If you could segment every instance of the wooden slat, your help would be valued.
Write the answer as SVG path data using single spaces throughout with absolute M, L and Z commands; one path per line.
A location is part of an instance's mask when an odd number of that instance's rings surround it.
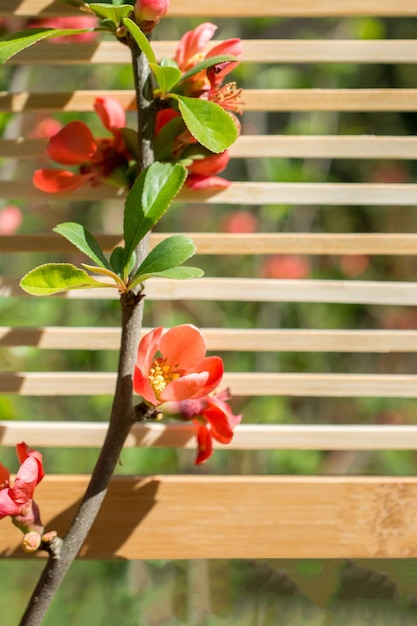
M 208 350 L 217 351 L 238 351 L 277 352 L 289 351 L 306 352 L 322 351 L 327 352 L 373 352 L 377 353 L 398 352 L 417 352 L 417 331 L 409 330 L 347 330 L 251 329 L 205 328 L 201 330 L 206 338 Z M 72 350 L 119 350 L 121 332 L 119 328 L 103 327 L 96 328 L 84 327 L 16 327 L 0 326 L 0 347 L 28 346 L 43 349 Z M 144 328 L 142 334 L 148 332 L 151 328 Z
M 179 201 L 189 203 L 255 205 L 294 204 L 309 205 L 341 205 L 415 206 L 417 202 L 417 184 L 343 183 L 285 183 L 263 182 L 233 182 L 227 189 L 207 191 L 182 190 L 178 196 Z M 47 202 L 61 200 L 71 201 L 82 200 L 98 200 L 124 201 L 124 192 L 109 185 L 103 185 L 96 187 L 83 187 L 70 193 L 59 193 L 49 194 L 35 189 L 31 182 L 22 180 L 12 181 L 2 180 L 0 184 L 0 197 L 11 199 L 20 198 Z
M 417 479 L 400 477 L 342 477 L 224 476 L 150 476 L 145 478 L 137 477 L 117 477 L 113 479 L 103 507 L 80 555 L 89 558 L 172 559 L 198 558 L 408 558 L 417 556 L 417 535 L 415 531 L 415 521 L 417 514 Z M 63 534 L 87 485 L 88 476 L 49 476 L 36 488 L 36 499 L 48 531 L 54 529 Z M 8 521 L 2 523 L 0 546 L 1 555 L 23 558 L 19 548 L 21 533 Z
M 320 40 L 274 40 L 242 40 L 243 49 L 242 62 L 273 63 L 395 63 L 417 63 L 417 42 L 413 40 Z M 114 41 L 104 41 L 100 42 L 78 42 L 76 46 L 56 46 L 51 57 L 50 42 L 40 42 L 35 46 L 23 51 L 12 58 L 9 63 L 15 65 L 35 65 L 112 64 L 130 64 L 130 53 L 128 48 Z M 154 41 L 152 45 L 157 57 L 174 57 L 177 41 Z M 213 48 L 221 40 L 208 43 L 207 49 Z
M 245 89 L 243 95 L 245 111 L 338 111 L 342 112 L 363 111 L 375 112 L 394 111 L 417 111 L 417 89 L 312 89 Z M 92 111 L 94 100 L 99 96 L 113 97 L 120 101 L 126 110 L 133 110 L 135 100 L 133 91 L 127 90 L 100 91 L 86 90 L 78 90 L 73 92 L 39 93 L 22 92 L 18 93 L 0 92 L 0 112 L 55 112 L 59 111 L 86 112 Z
M 323 0 L 319 3 L 315 0 L 264 0 L 262 7 L 262 17 L 318 17 L 377 16 L 417 16 L 417 8 L 413 0 Z M 197 3 L 192 0 L 172 0 L 169 11 L 169 17 L 255 17 L 259 17 L 259 5 L 249 0 L 230 0 L 226 3 L 222 0 L 207 0 Z M 12 15 L 29 17 L 35 15 L 49 16 L 76 15 L 81 13 L 55 0 L 20 0 L 17 6 L 10 4 L 10 0 L 0 0 L 0 16 Z
M 389 282 L 314 280 L 218 278 L 205 278 L 188 281 L 175 281 L 157 278 L 146 282 L 145 294 L 148 300 L 162 301 L 169 300 L 199 300 L 277 302 L 309 302 L 409 306 L 417 306 L 417 283 L 408 282 Z M 59 294 L 53 297 L 76 299 L 118 299 L 118 291 L 114 288 L 75 290 Z M 23 296 L 28 297 L 19 287 L 17 279 L 3 278 L 0 282 L 0 296 L 5 297 Z
M 296 397 L 348 397 L 417 398 L 417 375 L 341 374 L 329 374 L 265 373 L 258 372 L 254 373 L 225 373 L 222 384 L 229 389 L 234 396 L 269 396 L 284 395 Z M 0 374 L 0 393 L 27 396 L 63 396 L 112 395 L 116 379 L 114 373 L 68 372 L 17 372 Z
M 309 233 L 245 233 L 241 234 L 219 233 L 186 233 L 193 239 L 197 249 L 196 254 L 211 255 L 253 255 L 286 254 L 321 255 L 417 255 L 417 234 L 357 233 L 353 234 Z M 0 236 L 0 249 L 2 253 L 24 253 L 22 252 L 74 254 L 74 247 L 67 241 L 56 234 L 37 234 L 35 235 L 20 235 Z M 122 235 L 96 235 L 94 235 L 105 252 L 109 252 L 116 246 L 122 243 Z M 150 237 L 150 248 L 172 234 L 152 233 Z
M 329 158 L 360 159 L 417 159 L 417 136 L 403 137 L 365 135 L 357 136 L 284 136 L 280 135 L 262 136 L 241 135 L 229 149 L 232 158 L 278 157 L 291 158 Z M 44 158 L 47 144 L 47 139 L 25 139 L 21 137 L 17 139 L 0 139 L 0 157 L 24 159 Z
M 234 429 L 233 440 L 225 446 L 213 440 L 214 447 L 218 449 L 237 450 L 269 450 L 273 449 L 310 450 L 343 450 L 348 451 L 369 450 L 411 450 L 417 448 L 417 426 L 404 425 L 303 425 L 241 424 Z M 0 442 L 2 446 L 14 446 L 22 440 L 29 442 L 32 447 L 49 447 L 56 448 L 65 447 L 86 448 L 102 446 L 107 430 L 107 424 L 94 422 L 60 422 L 0 421 Z M 196 449 L 196 428 L 193 424 L 175 423 L 166 424 L 158 423 L 134 424 L 125 444 L 125 448 L 146 447 Z

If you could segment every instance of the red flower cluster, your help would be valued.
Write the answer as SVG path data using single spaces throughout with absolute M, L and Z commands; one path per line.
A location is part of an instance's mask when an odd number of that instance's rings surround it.
M 25 533 L 32 531 L 37 532 L 40 536 L 43 532 L 43 527 L 40 520 L 39 509 L 33 499 L 34 490 L 44 476 L 42 460 L 42 456 L 39 452 L 32 449 L 23 442 L 16 445 L 17 455 L 21 464 L 15 479 L 13 487 L 10 487 L 10 474 L 6 467 L 0 464 L 0 520 L 7 516 L 11 516 L 14 524 L 18 527 Z
M 88 127 L 83 122 L 73 121 L 65 126 L 49 139 L 47 154 L 53 160 L 63 165 L 78 166 L 78 174 L 69 170 L 48 168 L 35 171 L 33 177 L 33 183 L 38 189 L 50 193 L 54 193 L 73 190 L 87 184 L 94 186 L 102 182 L 112 183 L 120 187 L 129 187 L 129 163 L 132 158 L 123 139 L 121 131 L 126 125 L 126 113 L 118 101 L 111 98 L 97 98 L 94 107 L 104 126 L 111 133 L 113 137 L 95 138 Z
M 226 401 L 230 398 L 227 391 L 217 395 L 208 395 L 220 384 L 223 374 L 223 361 L 219 356 L 206 357 L 206 347 L 204 338 L 199 330 L 192 325 L 184 324 L 170 329 L 164 335 L 162 327 L 157 328 L 143 337 L 139 345 L 133 380 L 134 391 L 142 397 L 146 403 L 156 407 L 168 401 L 168 413 L 180 413 L 181 419 L 192 420 L 198 427 L 197 435 L 198 447 L 197 464 L 201 464 L 209 458 L 212 452 L 212 438 L 222 443 L 229 443 L 232 439 L 234 426 L 240 422 L 241 416 L 234 416 Z

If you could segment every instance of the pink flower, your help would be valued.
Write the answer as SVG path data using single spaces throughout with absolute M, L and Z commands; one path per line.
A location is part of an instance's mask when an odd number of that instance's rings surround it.
M 47 116 L 39 116 L 37 120 L 35 121 L 33 129 L 30 131 L 29 136 L 33 138 L 49 138 L 58 133 L 62 128 L 62 124 L 57 120 L 51 117 Z
M 159 23 L 160 19 L 164 17 L 168 10 L 169 6 L 169 0 L 137 0 L 134 7 L 134 10 L 136 22 L 144 33 L 148 33 L 152 31 L 155 26 Z
M 111 98 L 97 98 L 94 107 L 104 126 L 114 137 L 95 139 L 90 130 L 82 121 L 72 121 L 50 138 L 47 149 L 48 156 L 53 160 L 61 164 L 79 166 L 77 174 L 67 170 L 55 169 L 41 169 L 34 172 L 33 181 L 35 186 L 45 192 L 54 193 L 76 189 L 85 184 L 95 186 L 103 182 L 112 182 L 120 186 L 129 186 L 127 171 L 131 157 L 125 145 L 120 129 L 126 125 L 126 115 L 119 102 Z
M 14 524 L 20 528 L 24 533 L 32 531 L 42 534 L 43 528 L 39 514 L 39 509 L 33 499 L 34 490 L 44 476 L 44 472 L 42 462 L 42 456 L 39 452 L 32 449 L 23 442 L 16 445 L 16 451 L 21 465 L 15 478 L 13 488 L 10 487 L 10 475 L 7 469 L 0 463 L 0 520 L 7 516 L 11 516 Z
M 224 369 L 222 359 L 216 356 L 206 357 L 206 346 L 204 338 L 200 331 L 193 325 L 185 324 L 171 328 L 163 335 L 163 328 L 159 327 L 145 335 L 140 342 L 133 377 L 133 388 L 146 402 L 153 406 L 157 406 L 167 401 L 178 401 L 203 397 L 216 388 L 221 381 Z
M 239 210 L 228 213 L 222 221 L 222 229 L 230 233 L 255 233 L 258 228 L 258 218 L 248 211 L 243 210 Z
M 18 229 L 22 221 L 22 213 L 19 207 L 12 205 L 8 205 L 0 210 L 0 235 L 13 235 Z
M 207 45 L 217 29 L 214 24 L 207 22 L 201 24 L 193 30 L 186 32 L 179 42 L 176 52 L 175 60 L 179 68 L 185 73 L 203 60 L 220 55 L 228 55 L 240 58 L 242 54 L 242 43 L 240 39 L 236 38 L 225 40 L 208 50 Z M 229 83 L 221 87 L 224 78 L 238 65 L 238 61 L 226 61 L 198 73 L 188 79 L 184 88 L 184 93 L 189 96 L 206 98 L 217 103 L 225 109 L 241 113 L 241 89 L 237 89 L 235 83 Z
M 234 415 L 230 407 L 227 402 L 230 398 L 229 390 L 226 390 L 220 393 L 193 400 L 187 400 L 177 403 L 171 403 L 168 407 L 170 413 L 177 413 L 187 420 L 192 420 L 198 427 L 197 433 L 198 451 L 195 463 L 197 465 L 204 463 L 212 454 L 212 438 L 223 444 L 228 444 L 232 440 L 234 427 L 241 422 L 241 415 Z

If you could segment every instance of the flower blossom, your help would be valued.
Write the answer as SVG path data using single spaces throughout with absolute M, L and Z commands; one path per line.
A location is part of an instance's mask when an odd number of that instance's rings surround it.
M 239 61 L 227 61 L 217 64 L 192 76 L 186 80 L 183 91 L 185 95 L 208 99 L 217 103 L 225 109 L 231 111 L 242 113 L 241 89 L 236 89 L 236 83 L 231 82 L 221 86 L 226 76 L 238 65 Z M 214 24 L 207 22 L 201 24 L 194 29 L 185 33 L 179 42 L 174 59 L 181 71 L 185 73 L 204 60 L 221 55 L 228 55 L 240 58 L 242 54 L 242 41 L 238 38 L 228 39 L 208 49 L 208 44 L 217 29 Z
M 197 435 L 198 451 L 195 464 L 199 465 L 203 463 L 211 456 L 213 447 L 212 438 L 223 444 L 229 444 L 233 437 L 233 429 L 241 420 L 241 415 L 234 415 L 227 401 L 231 398 L 228 390 L 225 390 L 220 393 L 198 399 L 185 400 L 177 403 L 169 403 L 168 408 L 169 412 L 179 414 L 184 420 L 192 420 L 197 427 Z
M 216 388 L 221 381 L 224 369 L 222 359 L 216 356 L 206 357 L 206 346 L 204 338 L 200 331 L 193 325 L 185 324 L 171 328 L 163 335 L 163 328 L 159 327 L 146 334 L 140 341 L 133 376 L 133 389 L 148 405 L 157 406 L 168 401 L 179 401 L 204 397 Z
M 14 205 L 8 205 L 0 209 L 0 235 L 13 235 L 19 228 L 22 222 L 23 217 L 22 212 L 20 208 Z
M 169 0 L 137 0 L 134 6 L 134 10 L 136 22 L 144 33 L 148 33 L 152 31 L 155 26 L 159 23 L 160 19 L 164 17 L 168 10 L 169 6 Z
M 210 153 L 206 156 L 197 155 L 187 167 L 188 175 L 185 183 L 187 187 L 197 190 L 214 189 L 219 189 L 226 188 L 230 185 L 230 181 L 216 175 L 227 167 L 230 157 L 228 150 L 218 154 Z M 190 132 L 181 121 L 182 119 L 179 113 L 169 108 L 158 111 L 156 118 L 155 133 L 157 137 L 163 128 L 173 120 L 175 121 L 174 133 L 180 127 L 179 134 L 172 139 L 171 136 L 172 149 L 169 156 L 176 159 L 186 158 L 194 158 L 190 151 L 194 145 L 199 149 L 206 151 L 205 149 L 201 148 Z M 162 151 L 166 149 L 167 142 L 163 141 Z
M 128 187 L 130 183 L 128 174 L 129 162 L 132 158 L 124 142 L 121 130 L 126 124 L 126 114 L 119 102 L 111 98 L 97 98 L 94 107 L 104 126 L 113 136 L 108 138 L 95 138 L 88 127 L 81 121 L 72 121 L 50 138 L 47 149 L 48 156 L 53 160 L 63 165 L 78 166 L 78 173 L 63 169 L 57 169 L 47 168 L 34 171 L 33 183 L 40 190 L 51 193 L 73 190 L 87 184 L 95 186 L 103 182 L 109 182 L 121 187 Z
M 7 516 L 11 516 L 13 523 L 25 533 L 31 532 L 35 532 L 41 535 L 43 531 L 43 526 L 40 519 L 39 508 L 32 498 L 36 487 L 44 476 L 42 460 L 42 456 L 39 452 L 32 449 L 23 442 L 16 445 L 17 455 L 21 464 L 14 481 L 13 487 L 10 487 L 10 472 L 0 463 L 0 520 Z

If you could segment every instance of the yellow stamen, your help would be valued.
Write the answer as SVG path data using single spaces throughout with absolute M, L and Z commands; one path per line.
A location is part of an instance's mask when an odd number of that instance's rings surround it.
M 156 359 L 153 363 L 148 378 L 150 384 L 157 398 L 159 398 L 159 396 L 168 384 L 172 381 L 180 377 L 179 373 L 171 370 L 171 366 L 167 365 L 165 360 L 160 359 Z

